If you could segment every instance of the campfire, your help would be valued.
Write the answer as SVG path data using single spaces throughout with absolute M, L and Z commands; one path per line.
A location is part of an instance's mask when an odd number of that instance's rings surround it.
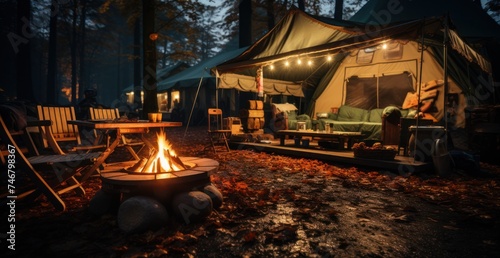
M 211 214 L 212 210 L 222 206 L 223 198 L 219 190 L 211 183 L 210 174 L 217 171 L 219 164 L 216 160 L 197 157 L 179 157 L 172 148 L 172 144 L 167 140 L 166 133 L 162 131 L 157 135 L 158 148 L 152 148 L 148 156 L 141 159 L 130 167 L 117 171 L 101 173 L 102 188 L 91 200 L 90 210 L 97 215 L 102 215 L 108 212 L 117 210 L 117 221 L 120 228 L 126 232 L 138 232 L 150 229 L 156 229 L 167 224 L 168 212 L 173 212 L 177 218 L 186 223 L 202 220 Z
M 140 159 L 139 161 L 132 166 L 126 169 L 128 172 L 137 173 L 167 173 L 184 170 L 186 169 L 186 166 L 177 155 L 173 149 L 171 143 L 167 140 L 165 132 L 161 131 L 161 132 L 157 134 L 158 149 L 151 149 L 148 157 Z

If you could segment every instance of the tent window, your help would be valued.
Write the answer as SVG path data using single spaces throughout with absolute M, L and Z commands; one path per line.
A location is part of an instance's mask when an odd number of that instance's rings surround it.
M 346 94 L 345 105 L 366 109 L 383 108 L 390 105 L 401 106 L 406 96 L 407 92 L 413 92 L 411 73 L 405 72 L 404 73 L 392 75 L 383 75 L 379 77 L 372 77 L 362 78 L 357 76 L 353 76 L 348 79 L 346 85 Z
M 374 54 L 374 50 L 370 49 L 360 50 L 358 52 L 356 62 L 359 64 L 367 64 L 372 62 Z
M 402 58 L 403 52 L 403 45 L 396 42 L 392 42 L 387 44 L 386 49 L 383 50 L 383 53 L 384 59 L 389 60 L 398 60 Z
M 376 108 L 377 104 L 377 100 L 376 96 L 377 92 L 377 78 L 375 77 L 364 78 L 353 76 L 348 79 L 346 89 L 346 96 L 345 105 L 366 109 Z
M 391 75 L 383 76 L 379 77 L 379 107 L 383 108 L 390 105 L 398 106 L 402 106 L 407 93 L 413 91 L 413 83 L 412 78 L 410 73 L 404 72 L 405 73 L 395 75 Z

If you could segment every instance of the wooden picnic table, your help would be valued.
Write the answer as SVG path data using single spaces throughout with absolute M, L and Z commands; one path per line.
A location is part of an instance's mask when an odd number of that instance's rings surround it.
M 156 145 L 150 142 L 144 135 L 150 128 L 159 128 L 178 127 L 182 126 L 182 122 L 150 122 L 147 120 L 115 121 L 117 120 L 69 120 L 67 124 L 71 124 L 92 129 L 103 131 L 107 139 L 107 147 L 103 153 L 94 164 L 95 170 L 99 168 L 120 143 L 122 140 L 122 134 L 138 134 L 146 145 L 150 148 L 155 148 Z M 114 133 L 113 137 L 111 137 L 111 133 Z M 81 180 L 87 179 L 85 178 Z
M 280 145 L 285 146 L 285 140 L 286 136 L 292 136 L 295 138 L 309 137 L 335 141 L 338 141 L 340 149 L 350 149 L 353 143 L 353 141 L 362 138 L 363 136 L 361 132 L 351 132 L 337 131 L 327 132 L 323 131 L 301 130 L 280 130 L 276 132 L 280 139 Z M 347 144 L 347 148 L 343 147 Z

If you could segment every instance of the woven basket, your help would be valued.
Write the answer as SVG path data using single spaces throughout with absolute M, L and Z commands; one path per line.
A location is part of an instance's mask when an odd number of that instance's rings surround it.
M 361 158 L 369 159 L 390 160 L 394 160 L 395 157 L 397 153 L 395 150 L 371 149 L 355 149 L 354 152 L 354 157 Z

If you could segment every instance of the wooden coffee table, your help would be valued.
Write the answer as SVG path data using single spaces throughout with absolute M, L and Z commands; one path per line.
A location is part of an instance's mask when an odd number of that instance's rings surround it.
M 285 140 L 286 136 L 292 136 L 295 138 L 309 137 L 318 138 L 339 142 L 339 149 L 350 149 L 355 141 L 361 139 L 363 136 L 361 132 L 350 132 L 338 131 L 328 132 L 300 130 L 280 130 L 276 132 L 280 139 L 280 145 L 283 146 L 285 145 Z

